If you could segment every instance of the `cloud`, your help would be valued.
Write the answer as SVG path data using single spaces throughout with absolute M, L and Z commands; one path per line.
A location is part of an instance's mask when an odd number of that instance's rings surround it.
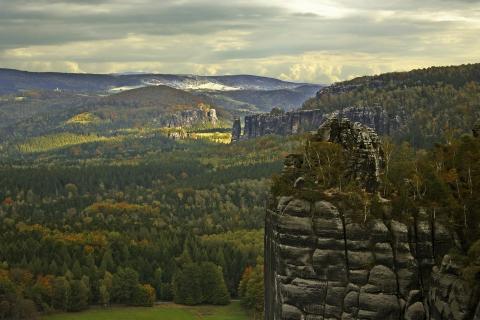
M 480 1 L 464 0 L 385 1 L 361 0 L 300 0 L 293 2 L 278 0 L 231 0 L 227 2 L 208 0 L 116 0 L 18 0 L 14 1 L 0 0 L 0 67 L 7 67 L 41 71 L 99 72 L 148 71 L 171 73 L 231 74 L 236 73 L 253 73 L 297 81 L 332 82 L 358 75 L 428 66 L 434 64 L 441 65 L 476 62 L 480 52 L 477 36 L 480 32 Z

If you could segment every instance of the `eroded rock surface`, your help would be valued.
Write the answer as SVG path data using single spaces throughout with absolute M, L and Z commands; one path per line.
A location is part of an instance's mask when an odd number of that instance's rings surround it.
M 159 124 L 165 127 L 186 127 L 198 125 L 214 125 L 218 122 L 218 118 L 216 114 L 216 110 L 212 108 L 199 108 L 197 109 L 185 110 L 177 112 L 173 114 L 166 116 L 160 117 L 157 121 Z
M 432 217 L 421 212 L 413 221 L 407 224 L 390 218 L 391 204 L 385 200 L 380 205 L 378 218 L 373 217 L 365 218 L 362 209 L 350 206 L 348 197 L 338 191 L 330 191 L 319 196 L 317 200 L 307 200 L 292 196 L 279 196 L 274 207 L 267 210 L 265 229 L 265 320 L 292 319 L 314 320 L 319 319 L 360 319 L 377 320 L 390 319 L 423 320 L 429 319 L 470 320 L 480 315 L 479 286 L 474 283 L 467 283 L 461 276 L 461 272 L 455 257 L 448 254 L 449 250 L 455 246 L 455 237 Z M 377 137 L 372 130 L 344 119 L 335 118 L 325 122 L 314 139 L 339 143 L 349 152 L 352 160 L 352 170 L 356 170 L 360 181 L 373 181 L 371 192 L 375 192 L 375 186 L 380 168 L 381 151 Z M 289 155 L 285 161 L 284 174 L 300 170 L 303 160 L 301 155 Z M 298 177 L 292 184 L 301 186 Z
M 473 132 L 473 136 L 479 138 L 480 138 L 480 120 L 478 120 L 475 124 L 472 130 Z
M 374 191 L 379 183 L 380 172 L 383 160 L 383 153 L 380 140 L 374 130 L 357 122 L 352 122 L 346 118 L 330 117 L 320 127 L 314 139 L 340 144 L 349 154 L 348 175 L 360 182 L 370 191 Z
M 433 244 L 441 246 L 444 240 L 454 241 L 444 228 L 438 227 L 431 231 L 431 221 L 418 221 L 412 228 L 398 221 L 373 219 L 364 224 L 354 221 L 352 213 L 339 209 L 343 205 L 325 201 L 311 202 L 284 196 L 275 211 L 268 210 L 266 228 L 266 319 L 406 319 L 410 320 L 437 319 L 472 319 L 478 303 L 476 292 L 457 274 L 456 268 L 449 267 L 445 257 L 440 268 L 435 267 L 435 261 L 441 258 L 440 252 L 435 255 L 431 249 Z
M 249 139 L 270 134 L 275 134 L 284 136 L 316 130 L 326 119 L 333 117 L 342 118 L 346 118 L 352 121 L 361 123 L 373 129 L 378 133 L 387 135 L 398 129 L 402 122 L 401 117 L 388 115 L 386 111 L 380 107 L 370 108 L 350 107 L 331 113 L 325 113 L 321 110 L 301 110 L 283 113 L 267 113 L 245 116 L 245 125 L 243 135 L 239 136 L 238 140 Z
M 239 118 L 235 118 L 233 122 L 231 142 L 235 142 L 240 140 L 241 136 L 241 123 Z

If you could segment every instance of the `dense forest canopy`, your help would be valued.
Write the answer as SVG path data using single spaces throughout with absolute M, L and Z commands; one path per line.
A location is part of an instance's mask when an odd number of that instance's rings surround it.
M 263 226 L 264 208 L 269 188 L 269 177 L 281 168 L 281 158 L 299 146 L 298 138 L 267 137 L 256 141 L 228 145 L 199 140 L 176 141 L 160 135 L 129 141 L 97 141 L 49 149 L 13 158 L 4 154 L 0 171 L 0 239 L 0 300 L 4 301 L 4 316 L 27 317 L 23 312 L 60 310 L 77 311 L 93 304 L 123 303 L 133 305 L 151 305 L 155 299 L 170 300 L 187 304 L 209 303 L 222 304 L 239 295 L 238 286 L 245 269 L 257 266 L 263 254 Z M 193 282 L 198 290 L 190 290 Z

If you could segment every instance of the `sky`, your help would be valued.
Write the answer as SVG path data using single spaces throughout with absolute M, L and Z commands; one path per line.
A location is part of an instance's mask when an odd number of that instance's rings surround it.
M 451 65 L 480 62 L 480 0 L 288 0 L 37 0 L 0 0 L 0 67 L 34 71 L 84 72 L 91 73 L 149 72 L 164 73 L 213 75 L 230 74 L 252 74 L 273 77 L 291 81 L 329 83 L 368 74 L 407 70 L 435 65 Z

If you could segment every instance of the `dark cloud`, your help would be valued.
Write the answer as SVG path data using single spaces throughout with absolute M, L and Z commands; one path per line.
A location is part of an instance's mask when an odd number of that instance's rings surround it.
M 407 61 L 422 61 L 431 56 L 446 63 L 451 63 L 476 52 L 480 49 L 474 39 L 480 28 L 480 1 L 468 0 L 386 0 L 382 1 L 364 0 L 306 0 L 298 2 L 298 6 L 288 5 L 283 0 L 233 0 L 226 2 L 207 0 L 117 0 L 15 0 L 0 0 L 0 66 L 17 67 L 52 67 L 78 64 L 80 68 L 124 68 L 131 66 L 169 65 L 168 72 L 175 72 L 175 65 L 180 71 L 193 65 L 208 68 L 209 72 L 234 72 L 243 60 L 250 68 L 276 76 L 293 74 L 295 56 L 301 61 L 305 55 L 318 54 L 329 56 L 382 56 L 391 61 L 402 57 Z M 336 76 L 345 77 L 375 68 L 352 63 L 338 66 Z M 275 65 L 281 61 L 287 61 L 280 67 Z
M 248 30 L 256 27 L 258 21 L 267 20 L 282 12 L 280 8 L 271 7 L 239 5 L 229 6 L 210 3 L 181 5 L 173 3 L 168 4 L 164 2 L 146 1 L 132 5 L 119 5 L 109 1 L 87 1 L 87 3 L 105 4 L 104 10 L 100 7 L 89 10 L 83 10 L 79 8 L 72 10 L 71 4 L 85 6 L 85 1 L 39 1 L 21 1 L 22 5 L 8 1 L 0 0 L 0 39 L 4 47 L 46 44 L 57 44 L 72 41 L 111 39 L 123 37 L 129 33 L 164 35 L 170 35 L 187 33 L 194 34 L 207 34 L 227 29 L 232 30 Z M 62 4 L 61 8 L 55 5 Z

